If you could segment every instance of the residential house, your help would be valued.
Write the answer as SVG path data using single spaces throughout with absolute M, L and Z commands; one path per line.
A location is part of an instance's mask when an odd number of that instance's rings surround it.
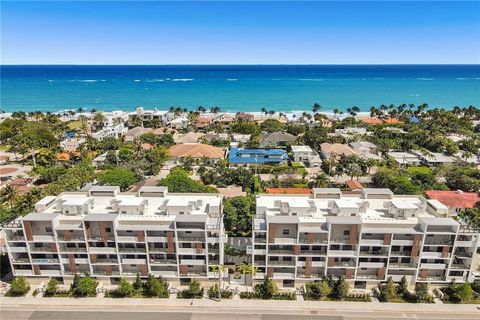
M 153 131 L 153 129 L 149 128 L 135 127 L 126 132 L 124 136 L 125 142 L 132 142 L 132 143 L 136 141 L 144 134 L 149 133 Z
M 286 161 L 289 159 L 288 155 L 286 151 L 282 149 L 253 149 L 235 148 L 231 148 L 228 154 L 228 160 L 230 164 L 237 165 L 262 164 L 278 164 Z
M 322 158 L 330 160 L 335 159 L 333 160 L 338 160 L 343 157 L 346 156 L 357 155 L 355 151 L 353 150 L 347 145 L 336 143 L 331 144 L 326 142 L 320 145 L 321 149 L 320 153 L 322 157 Z
M 179 144 L 172 146 L 169 150 L 169 156 L 179 163 L 182 159 L 191 158 L 201 160 L 201 159 L 206 160 L 207 164 L 212 164 L 220 159 L 223 159 L 225 156 L 225 150 L 226 149 L 205 144 L 196 143 L 192 144 Z
M 350 145 L 360 158 L 367 159 L 381 160 L 382 158 L 378 155 L 379 149 L 376 145 L 370 142 L 366 141 L 360 141 L 356 142 L 351 142 Z
M 179 135 L 174 138 L 175 143 L 178 144 L 189 144 L 198 143 L 201 138 L 205 135 L 204 133 L 192 132 L 187 132 L 189 133 Z
M 466 192 L 459 190 L 455 191 L 445 190 L 432 190 L 424 192 L 429 199 L 436 200 L 448 207 L 448 213 L 453 216 L 455 216 L 461 211 L 468 208 L 480 207 L 480 195 L 474 192 Z
M 296 146 L 291 146 L 291 149 L 294 161 L 303 163 L 312 167 L 320 166 L 322 162 L 320 157 L 316 151 L 312 150 L 312 148 L 308 146 L 304 145 L 294 145 Z
M 270 133 L 265 133 L 260 136 L 260 147 L 264 148 L 271 147 L 285 147 L 290 143 L 296 140 L 296 137 L 288 133 L 278 132 L 274 132 Z
M 390 150 L 387 154 L 388 156 L 393 158 L 395 161 L 401 165 L 414 165 L 412 166 L 420 165 L 421 161 L 419 157 L 416 155 L 409 152 L 391 151 Z
M 63 150 L 70 151 L 75 151 L 79 148 L 80 144 L 82 144 L 86 142 L 85 138 L 78 138 L 72 137 L 74 138 L 67 138 L 61 141 L 60 144 L 60 145 Z
M 452 164 L 458 161 L 458 160 L 455 156 L 451 156 L 443 153 L 428 153 L 417 150 L 415 150 L 411 152 L 418 156 L 423 164 L 430 166 L 438 166 L 448 164 Z

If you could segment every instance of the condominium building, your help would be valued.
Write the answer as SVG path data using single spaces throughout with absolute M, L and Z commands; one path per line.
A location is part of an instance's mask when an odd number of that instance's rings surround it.
M 253 221 L 252 247 L 248 249 L 253 263 L 259 270 L 255 278 L 262 279 L 266 274 L 283 286 L 295 286 L 306 282 L 320 279 L 324 276 L 344 277 L 357 288 L 368 288 L 390 277 L 397 281 L 405 275 L 409 283 L 421 282 L 444 283 L 454 279 L 458 282 L 473 281 L 473 261 L 479 242 L 479 234 L 473 230 L 451 218 L 444 218 L 427 208 L 427 200 L 420 196 L 394 195 L 389 189 L 363 189 L 361 193 L 347 193 L 335 188 L 313 189 L 311 195 L 262 195 L 257 197 L 256 215 Z
M 227 241 L 224 233 L 222 214 L 223 199 L 221 195 L 213 194 L 179 194 L 169 193 L 166 187 L 141 187 L 137 193 L 120 193 L 119 187 L 101 186 L 93 186 L 87 191 L 62 193 L 58 196 L 47 196 L 35 205 L 35 211 L 4 226 L 8 254 L 14 275 L 22 275 L 30 277 L 59 277 L 69 280 L 74 274 L 87 272 L 101 279 L 109 280 L 113 278 L 135 276 L 138 272 L 143 276 L 150 274 L 163 277 L 172 281 L 194 278 L 206 280 L 219 276 L 209 271 L 210 265 L 223 263 L 223 244 Z

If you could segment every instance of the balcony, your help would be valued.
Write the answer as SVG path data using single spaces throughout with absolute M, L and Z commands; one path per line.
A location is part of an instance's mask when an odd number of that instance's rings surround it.
M 58 241 L 67 242 L 83 242 L 85 241 L 85 237 L 81 236 L 75 236 L 67 237 L 60 235 L 58 235 Z
M 198 250 L 198 252 L 196 248 L 178 248 L 178 254 L 191 255 L 201 255 L 206 254 L 206 250 L 204 249 Z
M 340 238 L 336 239 L 332 239 L 330 240 L 330 244 L 349 244 L 351 240 L 349 239 L 351 238 Z
M 27 247 L 17 247 L 9 246 L 8 249 L 11 253 L 26 253 L 27 251 Z
M 206 263 L 207 262 L 203 259 L 180 259 L 180 264 L 185 265 L 205 265 Z
M 451 239 L 433 239 L 427 238 L 425 241 L 424 245 L 451 245 L 453 244 L 453 240 Z
M 389 263 L 389 268 L 393 268 L 404 269 L 412 268 L 416 269 L 417 267 L 418 266 L 414 263 Z
M 77 264 L 88 264 L 89 262 L 90 261 L 86 258 L 74 258 L 74 263 Z M 68 264 L 70 261 L 70 259 L 66 258 L 62 258 L 61 261 L 64 264 Z
M 13 258 L 12 261 L 12 263 L 17 264 L 30 264 L 30 262 L 29 258 Z
M 112 254 L 116 253 L 116 248 L 114 247 L 90 247 L 89 250 L 90 253 L 99 254 Z
M 59 263 L 59 259 L 36 259 L 32 258 L 32 264 L 57 264 Z
M 470 258 L 472 257 L 472 253 L 470 252 L 460 251 L 456 251 L 454 255 L 460 257 L 465 257 Z
M 286 273 L 274 272 L 273 274 L 273 278 L 276 279 L 294 279 L 295 275 L 294 273 Z
M 134 259 L 122 258 L 121 260 L 122 264 L 142 265 L 146 264 L 146 259 L 144 258 L 138 258 Z
M 297 278 L 305 278 L 310 279 L 321 278 L 325 275 L 322 273 L 312 273 L 308 275 L 307 275 L 303 273 L 297 273 Z
M 97 261 L 95 262 L 90 262 L 93 264 L 117 264 L 119 263 L 117 259 L 97 259 Z
M 463 263 L 453 263 L 450 268 L 453 269 L 460 269 L 469 270 L 470 268 L 470 267 Z
M 274 238 L 274 243 L 277 244 L 296 244 L 297 242 L 296 238 Z
M 380 251 L 360 251 L 359 254 L 361 256 L 388 256 L 388 251 L 378 250 Z
M 326 251 L 322 250 L 301 250 L 300 253 L 300 255 L 316 255 L 326 256 Z
M 87 248 L 85 247 L 64 247 L 60 246 L 59 248 L 59 252 L 63 252 L 61 253 L 68 252 L 80 252 L 85 253 L 87 252 Z M 90 247 L 93 248 L 98 248 L 96 247 Z
M 299 243 L 306 244 L 324 244 L 328 243 L 328 239 L 316 239 L 300 238 L 299 241 Z
M 51 242 L 55 241 L 54 236 L 52 235 L 33 235 L 33 241 L 38 242 Z
M 13 271 L 16 276 L 31 276 L 33 275 L 33 271 L 32 270 L 17 269 Z
M 178 240 L 180 242 L 205 242 L 205 237 L 180 237 L 179 235 Z
M 390 255 L 393 256 L 406 256 L 410 257 L 412 254 L 412 252 L 410 251 L 391 251 Z
M 384 240 L 383 238 L 381 239 L 361 239 L 360 242 L 361 245 L 370 245 L 383 246 L 384 244 Z
M 131 248 L 119 247 L 118 250 L 121 253 L 144 253 L 146 252 L 146 248 Z
M 469 248 L 473 246 L 473 241 L 471 240 L 467 241 L 456 241 L 455 244 L 457 247 L 465 247 Z
M 56 252 L 51 250 L 53 249 L 49 247 L 31 247 L 30 251 L 33 252 Z
M 145 242 L 143 241 L 139 241 L 137 236 L 117 236 L 117 241 L 120 242 L 130 243 L 133 242 Z
M 326 266 L 326 262 L 324 261 L 312 261 L 311 264 L 312 267 L 324 267 Z M 302 267 L 306 266 L 306 261 L 298 261 L 297 264 L 297 266 Z
M 9 241 L 16 242 L 16 241 L 25 242 L 26 240 L 24 236 L 22 235 L 10 235 L 12 236 L 7 236 L 7 240 Z
M 150 259 L 150 264 L 161 265 L 175 265 L 177 264 L 177 260 L 171 259 Z
M 332 267 L 356 267 L 356 266 L 355 262 L 351 261 L 334 261 Z
M 378 279 L 378 276 L 375 274 L 371 275 L 365 274 L 357 274 L 355 278 L 358 279 L 376 280 Z
M 428 269 L 443 270 L 447 268 L 446 264 L 442 263 L 421 263 L 420 268 L 423 269 Z
M 359 267 L 364 268 L 381 268 L 385 267 L 385 263 L 383 262 L 359 262 Z
M 391 245 L 406 246 L 412 246 L 413 244 L 413 240 L 405 239 L 393 239 L 391 243 Z
M 150 242 L 155 242 L 166 243 L 168 241 L 167 237 L 163 236 L 147 236 L 147 241 Z
M 43 277 L 43 275 L 48 276 L 61 276 L 62 274 L 60 270 L 40 270 L 40 273 Z
M 167 271 L 161 270 L 163 271 L 156 270 L 152 270 L 151 273 L 152 275 L 157 276 L 168 277 L 166 278 L 173 277 L 177 277 L 177 272 L 175 271 Z
M 270 261 L 269 260 L 268 265 L 275 266 L 295 266 L 295 261 Z
M 352 250 L 329 250 L 329 256 L 336 257 L 351 257 L 356 255 L 356 251 Z
M 442 258 L 442 252 L 421 252 L 421 257 L 424 258 Z M 450 253 L 449 254 L 450 256 Z
M 269 249 L 268 252 L 269 254 L 276 255 L 293 255 L 293 250 L 287 250 L 273 249 Z
M 88 236 L 88 241 L 94 241 L 102 242 L 106 241 L 102 238 L 98 236 L 90 236 L 89 238 Z M 107 239 L 105 240 L 110 241 L 115 241 L 115 237 L 114 236 L 110 236 L 105 238 Z

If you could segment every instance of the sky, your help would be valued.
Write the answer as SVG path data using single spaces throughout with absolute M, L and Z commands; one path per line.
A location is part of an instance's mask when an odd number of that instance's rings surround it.
M 117 2 L 113 1 L 101 2 L 22 2 L 1 0 L 1 34 L 0 63 L 5 64 L 438 64 L 480 64 L 480 1 L 463 2 L 386 2 L 232 2 Z

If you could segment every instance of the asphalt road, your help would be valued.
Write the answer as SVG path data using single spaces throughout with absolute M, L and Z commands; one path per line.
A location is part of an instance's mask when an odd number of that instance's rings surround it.
M 243 310 L 234 309 L 230 310 L 209 308 L 210 309 L 192 310 L 174 310 L 177 308 L 161 308 L 164 310 L 139 310 L 145 308 L 136 308 L 137 310 L 129 310 L 122 311 L 116 310 L 93 310 L 89 311 L 75 310 L 65 310 L 68 309 L 78 309 L 76 308 L 68 308 L 59 306 L 53 310 L 34 310 L 39 308 L 33 307 L 31 311 L 26 307 L 18 308 L 2 308 L 0 315 L 0 320 L 157 320 L 161 319 L 176 320 L 228 320 L 232 319 L 239 320 L 288 320 L 292 319 L 299 320 L 368 320 L 383 319 L 388 320 L 407 319 L 428 320 L 461 319 L 476 320 L 480 319 L 480 313 L 449 314 L 432 312 L 401 313 L 393 314 L 391 312 L 371 311 L 362 311 L 356 312 L 339 310 L 334 312 L 330 311 L 298 310 L 298 313 L 293 310 L 249 310 L 247 306 Z

